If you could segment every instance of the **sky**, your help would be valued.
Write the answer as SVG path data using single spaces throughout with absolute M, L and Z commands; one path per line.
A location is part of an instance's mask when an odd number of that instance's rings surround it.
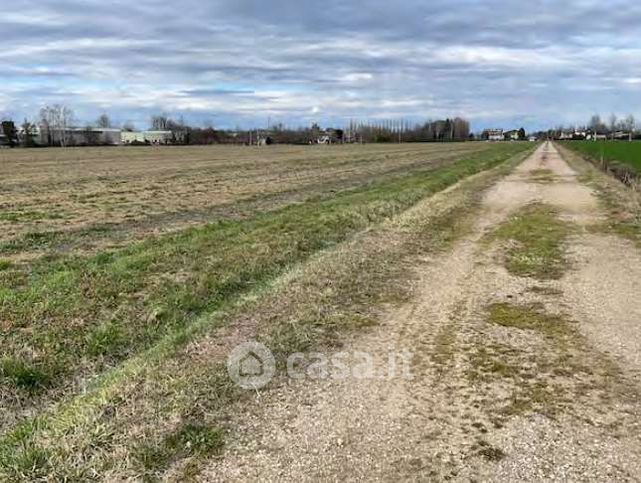
M 438 0 L 371 1 L 183 0 L 179 2 L 102 0 L 15 0 L 0 15 L 0 31 L 4 40 L 0 55 L 0 116 L 35 119 L 41 106 L 59 103 L 73 108 L 77 125 L 89 124 L 105 111 L 117 123 L 132 122 L 139 128 L 147 128 L 151 114 L 182 115 L 187 122 L 224 128 L 267 126 L 268 122 L 292 126 L 312 124 L 345 126 L 350 120 L 404 119 L 410 122 L 458 115 L 469 119 L 476 130 L 491 127 L 524 127 L 528 130 L 587 123 L 592 113 L 641 116 L 641 9 L 628 0 L 502 1 Z

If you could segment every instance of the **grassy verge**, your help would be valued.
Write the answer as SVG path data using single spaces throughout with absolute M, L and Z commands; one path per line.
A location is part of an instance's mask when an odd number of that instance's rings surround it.
M 631 184 L 637 180 L 641 171 L 641 142 L 630 142 L 608 141 L 599 142 L 585 141 L 574 141 L 570 142 L 563 142 L 563 146 L 585 156 L 589 159 L 598 167 L 614 176 L 627 184 Z
M 496 230 L 492 238 L 504 241 L 507 247 L 505 257 L 506 268 L 513 274 L 526 277 L 531 277 L 541 280 L 557 279 L 561 277 L 567 266 L 563 245 L 570 229 L 567 223 L 560 221 L 554 208 L 541 204 L 533 204 L 524 208 Z
M 245 337 L 257 337 L 265 341 L 281 357 L 289 352 L 335 342 L 339 333 L 375 322 L 382 303 L 398 301 L 407 295 L 408 269 L 420 253 L 442 249 L 464 229 L 480 197 L 480 191 L 491 184 L 509 165 L 481 175 L 434 202 L 418 206 L 396 218 L 374 225 L 372 220 L 383 220 L 432 192 L 481 169 L 501 164 L 507 153 L 489 162 L 465 161 L 442 172 L 434 185 L 426 177 L 411 184 L 417 191 L 397 188 L 395 198 L 403 203 L 390 211 L 382 209 L 380 202 L 386 192 L 378 186 L 370 187 L 373 204 L 380 210 L 369 211 L 369 229 L 340 244 L 322 245 L 303 263 L 295 265 L 288 259 L 288 270 L 251 288 L 224 307 L 225 311 L 204 314 L 187 326 L 172 332 L 140 356 L 131 358 L 98 380 L 88 393 L 59 405 L 52 413 L 27 421 L 0 440 L 0 475 L 10 479 L 26 478 L 87 479 L 99 474 L 104 479 L 153 478 L 172 473 L 179 479 L 197 471 L 198 460 L 219 450 L 221 442 L 217 439 L 227 411 L 234 411 L 234 402 L 242 401 L 246 394 L 238 391 L 227 378 L 224 362 L 228 350 Z M 193 438 L 206 440 L 196 452 Z M 363 214 L 356 203 L 349 206 Z M 524 153 L 513 161 L 523 160 Z M 184 428 L 200 428 L 195 432 Z
M 629 239 L 641 247 L 641 193 L 634 187 L 626 186 L 617 180 L 600 172 L 597 168 L 572 151 L 562 145 L 559 146 L 561 154 L 574 170 L 580 173 L 581 179 L 596 191 L 603 206 L 609 214 L 607 222 L 596 228 L 609 233 L 614 233 Z

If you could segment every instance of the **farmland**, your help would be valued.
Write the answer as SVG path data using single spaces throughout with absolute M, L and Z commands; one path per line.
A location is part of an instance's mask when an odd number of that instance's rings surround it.
M 200 147 L 169 148 L 158 150 L 144 148 L 0 151 L 0 176 L 3 180 L 0 219 L 0 249 L 4 258 L 20 260 L 54 252 L 89 252 L 126 244 L 132 240 L 200 225 L 211 220 L 240 219 L 318 196 L 329 196 L 333 193 L 379 181 L 448 165 L 469 154 L 486 150 L 488 146 L 468 144 L 451 145 L 360 147 L 348 146 L 340 150 L 281 147 L 272 149 L 221 147 L 212 148 Z
M 602 141 L 598 142 L 586 141 L 574 141 L 563 143 L 564 146 L 589 157 L 597 161 L 603 160 L 612 163 L 612 162 L 628 166 L 638 173 L 641 173 L 641 142 Z
M 0 271 L 0 404 L 0 481 L 275 481 L 336 480 L 341 475 L 372 480 L 443 480 L 482 475 L 510 481 L 548 473 L 571 479 L 632 479 L 641 463 L 636 425 L 639 418 L 639 302 L 633 282 L 641 278 L 638 193 L 562 146 L 507 143 L 485 143 L 245 148 L 209 147 L 4 151 L 3 231 Z M 246 388 L 232 375 L 230 355 L 250 341 L 261 343 L 275 363 L 265 386 Z M 320 359 L 342 357 L 349 371 L 336 377 L 317 371 Z M 406 354 L 409 372 L 378 373 L 392 354 Z M 361 355 L 372 357 L 375 372 L 360 372 Z M 307 360 L 290 373 L 291 355 Z
M 106 408 L 112 412 L 122 403 L 142 433 L 157 431 L 158 419 L 145 419 L 148 409 L 168 397 L 136 394 L 136 407 L 128 404 L 130 376 L 148 371 L 152 381 L 163 377 L 181 360 L 181 349 L 235 320 L 251 320 L 260 317 L 245 306 L 289 272 L 321 253 L 339 249 L 350 240 L 469 175 L 501 165 L 527 152 L 529 145 L 468 143 L 321 148 L 280 147 L 272 149 L 217 148 L 22 150 L 0 152 L 2 183 L 0 223 L 0 328 L 2 332 L 0 398 L 3 408 L 0 425 L 6 436 L 0 443 L 0 475 L 50 475 L 55 465 L 59 477 L 76 477 L 96 468 L 64 466 L 74 455 L 41 448 L 38 442 L 42 428 L 55 432 L 76 420 L 79 432 L 90 429 Z M 287 332 L 274 321 L 263 321 L 274 335 L 274 347 L 299 348 L 329 341 L 336 327 L 365 321 L 376 300 L 404 292 L 387 284 L 400 274 L 392 268 L 407 248 L 403 243 L 386 247 L 378 259 L 375 250 L 362 260 L 370 264 L 360 268 L 364 284 L 353 285 L 354 272 L 337 267 L 333 283 L 344 284 L 340 297 L 329 304 L 346 310 L 361 307 L 359 317 L 336 317 L 319 326 L 317 307 L 299 293 L 291 296 L 300 311 L 309 306 L 309 324 Z M 180 383 L 225 400 L 227 389 L 201 372 L 198 360 L 190 370 L 171 376 L 171 394 L 181 395 Z M 436 249 L 448 240 L 459 222 L 445 217 L 413 243 L 429 243 Z M 93 434 L 81 433 L 82 444 L 102 447 Z M 294 317 L 291 307 L 281 314 L 280 321 Z M 159 470 L 141 456 L 139 463 Z M 16 457 L 16 442 L 24 451 Z

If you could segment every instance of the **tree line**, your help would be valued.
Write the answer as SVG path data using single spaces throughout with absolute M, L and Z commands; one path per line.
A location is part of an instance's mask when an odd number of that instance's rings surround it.
M 412 123 L 402 120 L 350 121 L 347 126 L 339 128 L 322 128 L 315 123 L 308 127 L 286 127 L 282 124 L 269 125 L 266 129 L 242 129 L 226 130 L 216 129 L 211 125 L 202 127 L 189 125 L 183 117 L 173 118 L 165 114 L 158 114 L 150 117 L 148 130 L 169 132 L 172 144 L 272 144 L 358 143 L 427 142 L 463 141 L 471 138 L 469 121 L 459 117 L 440 120 L 431 120 L 421 123 Z M 18 126 L 12 119 L 1 120 L 4 143 L 12 147 L 20 145 L 26 147 L 36 146 L 36 132 L 39 145 L 50 146 L 94 145 L 108 144 L 100 134 L 103 130 L 116 129 L 133 132 L 137 130 L 133 123 L 127 122 L 117 128 L 105 112 L 94 121 L 78 128 L 72 108 L 62 105 L 44 106 L 38 113 L 35 123 L 27 120 Z

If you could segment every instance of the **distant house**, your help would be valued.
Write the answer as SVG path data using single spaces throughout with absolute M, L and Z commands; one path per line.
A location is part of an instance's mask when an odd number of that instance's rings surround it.
M 563 131 L 559 134 L 559 140 L 569 140 L 573 139 L 573 132 Z
M 343 130 L 330 128 L 320 133 L 318 137 L 316 142 L 319 144 L 334 144 L 343 142 L 344 138 L 344 134 Z
M 562 131 L 558 136 L 558 140 L 583 140 L 587 139 L 590 133 L 584 129 L 575 129 L 571 131 Z
M 613 134 L 614 139 L 621 140 L 631 140 L 632 138 L 632 133 L 630 132 L 622 131 L 618 131 Z
M 596 132 L 592 130 L 586 130 L 585 132 L 585 136 L 582 138 L 576 138 L 579 139 L 590 140 L 594 141 L 599 140 L 607 140 L 609 136 L 605 133 Z
M 505 138 L 503 129 L 487 129 L 482 132 L 481 137 L 483 140 L 492 141 L 503 141 Z
M 589 140 L 596 141 L 603 140 L 607 140 L 608 138 L 607 134 L 597 133 L 589 131 L 590 132 L 586 132 L 585 140 Z
M 512 130 L 504 132 L 504 139 L 510 141 L 516 141 L 520 139 L 519 136 L 519 130 Z

